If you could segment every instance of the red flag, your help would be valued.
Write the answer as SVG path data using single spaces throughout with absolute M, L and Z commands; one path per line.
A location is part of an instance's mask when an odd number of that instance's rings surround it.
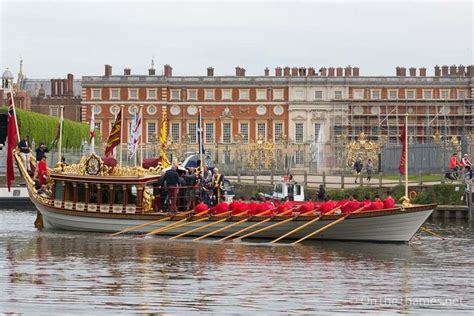
M 16 148 L 18 141 L 18 136 L 15 112 L 14 109 L 13 97 L 11 91 L 8 95 L 8 104 L 7 127 L 7 138 L 8 142 L 7 155 L 7 164 L 6 177 L 8 190 L 10 191 L 12 181 L 14 180 L 14 176 L 13 153 L 13 149 Z
M 402 149 L 400 161 L 399 170 L 400 174 L 403 175 L 405 174 L 406 154 L 406 145 L 407 147 L 406 138 L 406 130 L 407 126 L 405 124 L 401 132 L 400 140 L 402 145 Z
M 112 130 L 108 138 L 105 150 L 105 157 L 109 157 L 112 153 L 114 148 L 121 143 L 121 111 L 123 110 L 120 110 L 113 125 L 112 126 Z

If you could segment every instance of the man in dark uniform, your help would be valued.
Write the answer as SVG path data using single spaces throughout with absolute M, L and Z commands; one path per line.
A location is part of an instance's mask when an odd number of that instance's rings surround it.
M 170 212 L 172 213 L 176 213 L 177 211 L 177 203 L 176 205 L 178 192 L 180 182 L 180 178 L 177 172 L 177 166 L 174 162 L 172 166 L 168 171 L 167 170 L 163 178 L 166 186 L 168 190 L 169 208 Z

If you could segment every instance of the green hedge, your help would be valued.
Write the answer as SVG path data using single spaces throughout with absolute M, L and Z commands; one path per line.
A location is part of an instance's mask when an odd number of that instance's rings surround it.
M 29 134 L 31 142 L 34 140 L 37 145 L 41 142 L 45 142 L 48 146 L 53 141 L 56 136 L 59 122 L 59 118 L 47 115 L 27 111 L 20 109 L 16 109 L 20 134 L 21 138 Z M 63 130 L 62 147 L 65 148 L 79 148 L 83 139 L 89 139 L 89 125 L 87 124 L 80 123 L 67 119 L 64 120 Z M 100 135 L 98 130 L 96 129 L 95 143 L 98 145 L 100 140 Z M 0 107 L 0 113 L 6 113 L 7 109 L 6 107 Z

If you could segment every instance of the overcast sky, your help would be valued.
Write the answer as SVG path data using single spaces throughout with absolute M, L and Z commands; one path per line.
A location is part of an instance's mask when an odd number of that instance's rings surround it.
M 276 66 L 344 66 L 349 65 L 361 67 L 361 75 L 394 75 L 396 66 L 426 66 L 430 75 L 435 64 L 473 64 L 473 1 L 325 1 L 246 2 L 226 1 L 189 2 L 123 1 L 18 1 L 0 0 L 1 17 L 0 22 L 0 69 L 10 68 L 16 77 L 20 56 L 24 59 L 24 70 L 28 78 L 43 78 L 64 77 L 69 72 L 78 77 L 84 75 L 103 75 L 103 64 L 113 65 L 113 74 L 122 74 L 125 67 L 130 67 L 133 74 L 146 74 L 153 55 L 158 73 L 162 72 L 162 65 L 167 63 L 173 66 L 173 75 L 205 75 L 207 66 L 214 66 L 216 75 L 234 75 L 236 65 L 247 68 L 247 75 L 262 75 L 266 66 L 273 70 Z

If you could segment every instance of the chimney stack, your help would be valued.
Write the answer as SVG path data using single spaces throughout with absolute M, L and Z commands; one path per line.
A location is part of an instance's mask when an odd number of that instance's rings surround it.
M 457 69 L 456 65 L 452 65 L 451 67 L 450 65 L 449 75 L 452 76 L 456 76 L 457 74 Z
M 427 71 L 425 67 L 421 67 L 423 68 L 419 68 L 419 76 L 422 77 L 426 77 L 426 75 Z
M 171 77 L 172 75 L 172 68 L 169 64 L 165 64 L 167 65 L 164 65 L 164 76 L 167 77 Z
M 443 78 L 444 76 L 448 76 L 449 74 L 449 70 L 447 65 L 443 65 L 442 68 L 442 74 Z
M 68 79 L 63 79 L 61 80 L 62 88 L 62 94 L 63 96 L 68 95 L 67 80 Z
M 437 64 L 434 68 L 434 72 L 435 76 L 439 76 L 437 77 L 441 76 L 441 70 L 439 66 Z
M 406 68 L 404 67 L 399 67 L 399 76 L 404 77 L 406 76 Z
M 352 73 L 352 69 L 350 65 L 348 66 L 346 66 L 345 69 L 345 77 L 351 77 Z
M 409 70 L 410 76 L 414 77 L 415 75 L 416 77 L 416 68 L 414 67 L 410 67 Z
M 323 67 L 319 69 L 319 73 L 320 71 L 321 76 L 326 77 L 327 75 L 327 68 L 325 67 Z
M 467 65 L 467 70 L 466 75 L 471 78 L 473 78 L 474 76 L 474 65 L 469 65 L 468 67 Z
M 282 75 L 282 68 L 280 67 L 276 67 L 275 70 L 275 76 L 281 77 Z
M 246 71 L 245 68 L 241 68 L 241 76 L 245 77 L 244 76 L 246 75 Z
M 268 67 L 267 66 L 264 70 L 265 76 L 269 76 L 270 71 Z
M 131 69 L 129 68 L 125 68 L 124 71 L 124 75 L 127 76 L 131 75 Z
M 104 76 L 108 77 L 111 76 L 112 76 L 112 66 L 110 65 L 105 65 L 104 68 L 105 66 Z
M 72 97 L 73 95 L 73 82 L 74 78 L 73 74 L 70 74 L 70 72 L 67 76 L 67 95 Z
M 284 69 L 284 76 L 290 76 L 290 67 L 286 66 Z
M 156 75 L 156 71 L 155 68 L 149 68 L 148 71 L 148 75 L 150 76 L 154 76 Z
M 335 75 L 335 68 L 333 67 L 329 67 L 328 76 L 330 77 L 334 77 Z
M 458 75 L 461 76 L 465 76 L 466 74 L 466 67 L 462 65 L 459 65 L 458 70 Z
M 343 68 L 341 67 L 337 67 L 336 72 L 337 77 L 342 77 L 343 75 Z
M 55 79 L 51 79 L 51 96 L 56 96 L 56 81 Z
M 313 67 L 309 67 L 308 70 L 308 76 L 314 76 L 316 75 L 315 70 Z
M 212 67 L 208 67 L 207 70 L 207 76 L 209 77 L 213 77 L 214 75 L 214 68 Z
M 360 71 L 359 67 L 354 67 L 352 70 L 352 76 L 355 77 L 359 77 L 359 69 Z
M 297 67 L 293 67 L 291 70 L 291 76 L 295 77 L 298 76 L 298 69 Z

